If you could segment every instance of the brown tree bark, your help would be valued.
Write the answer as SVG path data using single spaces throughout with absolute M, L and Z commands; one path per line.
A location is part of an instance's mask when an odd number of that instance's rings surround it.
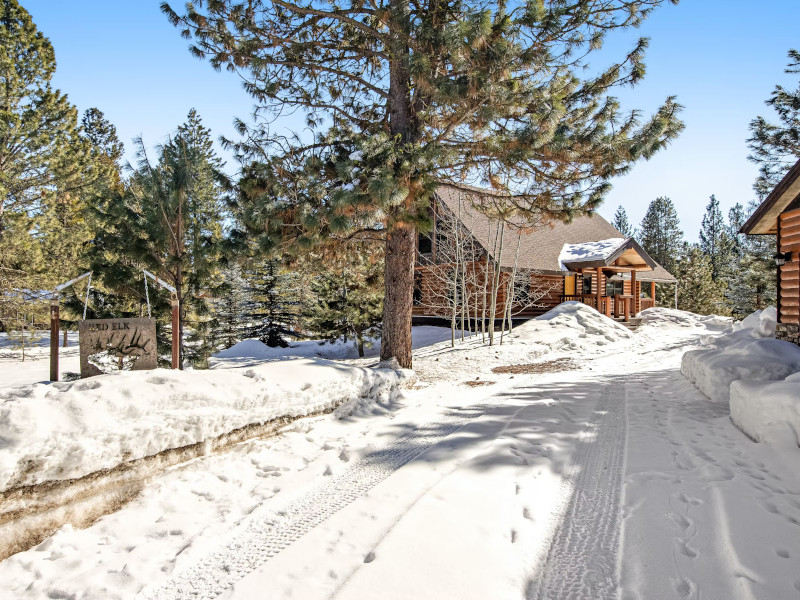
M 407 181 L 409 195 L 398 212 L 391 214 L 387 233 L 384 278 L 385 290 L 380 360 L 388 360 L 394 357 L 402 368 L 412 368 L 411 324 L 413 300 L 413 269 L 416 251 L 415 237 L 416 226 L 404 220 L 402 212 L 413 210 L 417 194 L 411 181 Z M 413 144 L 417 136 L 417 129 L 412 106 L 410 86 L 410 75 L 408 69 L 409 49 L 402 37 L 398 36 L 390 47 L 389 76 L 389 92 L 388 103 L 390 131 L 393 137 L 399 137 L 403 144 Z M 390 18 L 396 31 L 408 31 L 408 0 L 390 0 Z
M 394 357 L 402 368 L 412 368 L 411 335 L 411 321 L 413 297 L 413 272 L 415 253 L 415 226 L 403 223 L 397 225 L 387 234 L 384 277 L 385 289 L 381 346 L 381 360 L 388 360 Z

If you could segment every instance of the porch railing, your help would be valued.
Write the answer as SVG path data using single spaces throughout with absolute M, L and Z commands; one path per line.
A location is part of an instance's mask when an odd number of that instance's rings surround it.
M 572 295 L 561 295 L 561 301 L 578 301 L 594 308 L 600 312 L 609 316 L 614 316 L 618 318 L 624 318 L 634 316 L 634 310 L 633 306 L 634 298 L 631 296 L 620 296 L 619 300 L 612 296 L 602 296 L 600 299 L 601 304 L 599 310 L 597 306 L 597 296 L 594 294 L 589 295 L 585 294 L 574 294 Z M 655 306 L 654 300 L 650 298 L 640 298 L 640 311 Z

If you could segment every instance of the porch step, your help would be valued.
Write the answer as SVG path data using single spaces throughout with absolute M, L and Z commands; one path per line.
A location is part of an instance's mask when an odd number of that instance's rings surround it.
M 635 317 L 626 322 L 623 318 L 615 318 L 614 320 L 618 322 L 619 324 L 624 326 L 632 331 L 634 331 L 642 321 L 641 317 Z

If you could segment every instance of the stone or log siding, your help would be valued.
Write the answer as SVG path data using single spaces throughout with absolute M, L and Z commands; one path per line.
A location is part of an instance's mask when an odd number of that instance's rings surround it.
M 776 338 L 790 342 L 800 346 L 800 325 L 791 323 L 778 323 L 776 327 Z
M 780 252 L 790 252 L 791 256 L 782 267 L 778 268 L 779 322 L 787 324 L 800 324 L 800 209 L 794 209 L 783 213 L 779 216 L 777 244 Z

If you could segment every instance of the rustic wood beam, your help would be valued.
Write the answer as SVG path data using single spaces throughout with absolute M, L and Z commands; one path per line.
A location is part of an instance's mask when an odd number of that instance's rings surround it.
M 602 278 L 602 268 L 597 266 L 596 271 L 596 275 L 597 279 L 596 286 L 596 308 L 600 313 L 602 310 L 601 304 L 602 294 L 602 284 L 601 286 Z

